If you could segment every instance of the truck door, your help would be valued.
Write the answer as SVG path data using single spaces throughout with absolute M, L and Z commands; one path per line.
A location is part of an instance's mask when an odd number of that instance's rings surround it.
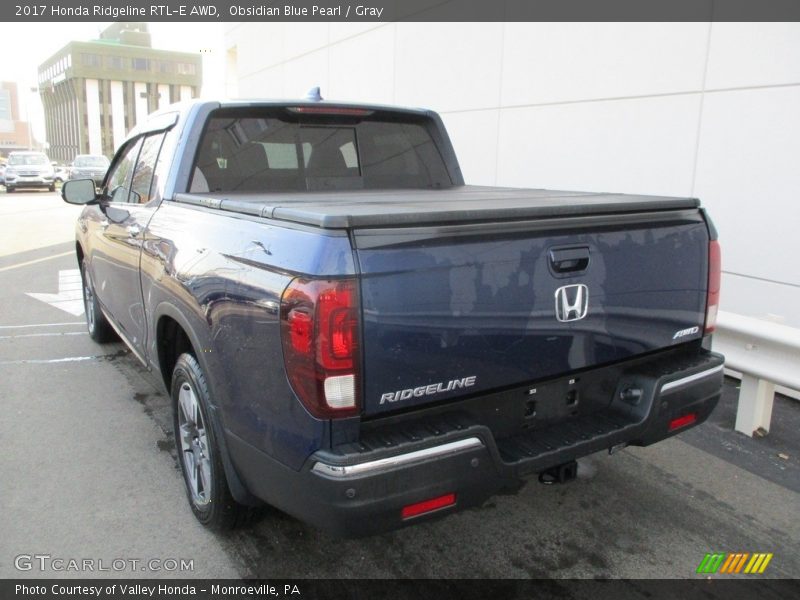
M 165 133 L 159 132 L 140 137 L 129 145 L 123 156 L 115 162 L 107 179 L 106 194 L 110 198 L 105 208 L 105 217 L 98 226 L 94 240 L 92 268 L 97 297 L 134 351 L 142 357 L 144 353 L 146 330 L 139 270 L 144 231 L 158 205 L 158 199 L 151 199 L 155 167 Z

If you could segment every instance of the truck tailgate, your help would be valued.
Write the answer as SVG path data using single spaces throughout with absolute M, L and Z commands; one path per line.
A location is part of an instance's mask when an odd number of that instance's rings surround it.
M 692 208 L 466 224 L 354 229 L 353 236 L 361 277 L 364 359 L 364 412 L 366 416 L 525 384 L 632 357 L 699 338 L 703 334 L 707 281 L 708 228 L 699 210 Z

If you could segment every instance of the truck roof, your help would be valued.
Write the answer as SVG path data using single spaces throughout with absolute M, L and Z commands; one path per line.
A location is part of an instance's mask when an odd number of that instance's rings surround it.
M 250 99 L 226 99 L 218 100 L 196 99 L 182 101 L 171 104 L 148 115 L 147 119 L 135 126 L 126 137 L 126 140 L 136 136 L 143 132 L 173 125 L 182 116 L 186 116 L 194 110 L 204 113 L 221 108 L 252 107 L 299 107 L 303 106 L 355 108 L 376 111 L 388 111 L 424 115 L 432 113 L 431 109 L 378 104 L 332 101 L 326 100 L 317 101 L 306 99 L 266 99 L 252 98 Z
M 326 100 L 292 99 L 255 99 L 248 99 L 223 100 L 218 103 L 221 108 L 250 106 L 262 106 L 291 107 L 302 106 L 355 108 L 378 111 L 386 111 L 412 113 L 423 115 L 429 113 L 430 109 L 414 107 L 405 107 L 393 105 L 347 102 Z
M 696 198 L 689 198 L 535 189 L 508 188 L 464 185 L 440 190 L 339 190 L 332 192 L 251 193 L 243 192 L 176 194 L 176 202 L 331 229 L 401 226 L 423 224 L 452 224 L 526 218 L 546 218 L 687 209 L 696 209 L 700 204 Z

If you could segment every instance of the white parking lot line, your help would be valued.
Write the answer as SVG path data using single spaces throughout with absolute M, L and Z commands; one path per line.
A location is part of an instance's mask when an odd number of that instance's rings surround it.
M 83 331 L 78 332 L 66 332 L 44 333 L 17 334 L 11 335 L 0 335 L 0 339 L 16 339 L 21 338 L 44 337 L 74 336 L 79 335 L 87 335 L 87 333 Z
M 24 359 L 4 361 L 0 361 L 0 366 L 7 365 L 38 364 L 49 364 L 73 362 L 79 362 L 99 359 L 100 358 L 104 358 L 105 355 L 96 355 L 94 356 L 87 356 L 69 357 L 54 359 Z
M 0 272 L 6 271 L 42 262 L 47 261 L 53 259 L 75 254 L 74 250 L 63 253 L 52 255 L 45 257 L 24 262 L 0 268 Z
M 0 329 L 4 330 L 7 329 L 22 329 L 29 328 L 46 327 L 69 326 L 84 326 L 86 322 L 82 321 L 75 321 L 73 322 L 43 323 L 32 324 L 14 325 L 0 325 Z

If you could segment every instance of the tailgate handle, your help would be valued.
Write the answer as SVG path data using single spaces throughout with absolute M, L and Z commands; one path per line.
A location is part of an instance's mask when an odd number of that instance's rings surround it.
M 586 245 L 582 247 L 578 247 L 555 249 L 549 250 L 549 257 L 552 269 L 555 273 L 560 274 L 578 272 L 586 270 L 589 264 L 589 249 Z

